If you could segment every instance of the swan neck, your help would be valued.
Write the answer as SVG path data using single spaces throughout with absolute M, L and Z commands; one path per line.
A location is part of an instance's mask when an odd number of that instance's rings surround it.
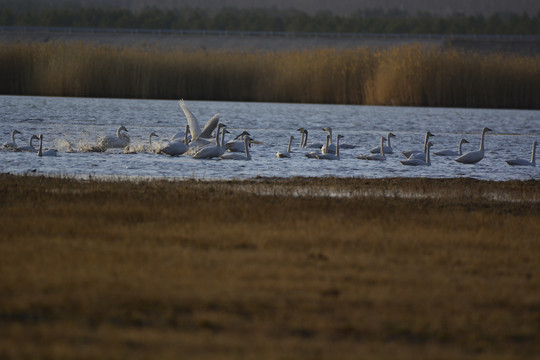
M 340 158 L 339 157 L 340 155 L 339 152 L 339 146 L 340 138 L 338 137 L 336 141 L 336 153 L 335 151 L 336 157 Z
M 380 155 L 383 156 L 384 156 L 384 140 L 381 136 L 380 145 Z
M 486 131 L 484 131 L 486 130 L 482 131 L 481 140 L 480 146 L 480 150 L 484 150 L 484 139 Z
M 223 147 L 224 145 L 225 134 L 225 130 L 223 129 L 221 133 L 221 142 L 217 145 Z
M 387 146 L 390 147 L 391 145 L 390 138 L 390 134 L 388 134 L 387 139 Z
M 429 166 L 430 164 L 430 146 L 427 146 L 426 153 L 426 162 Z
M 302 131 L 301 140 L 299 146 L 301 149 L 303 146 L 305 137 L 305 133 L 306 132 Z
M 248 138 L 246 135 L 244 138 L 244 142 L 246 158 L 249 158 L 250 156 L 248 142 Z
M 292 143 L 292 139 L 294 138 L 290 137 L 289 140 L 287 151 L 288 152 L 290 153 Z
M 39 145 L 38 156 L 42 156 L 42 137 L 40 137 L 40 141 Z
M 307 145 L 308 136 L 308 132 L 306 129 L 304 132 L 305 136 L 303 144 L 303 148 L 305 148 Z
M 429 138 L 429 136 L 427 132 L 425 136 L 424 147 L 424 152 L 427 152 L 427 146 Z
M 458 148 L 459 157 L 460 156 L 462 155 L 462 146 L 463 142 L 460 141 Z

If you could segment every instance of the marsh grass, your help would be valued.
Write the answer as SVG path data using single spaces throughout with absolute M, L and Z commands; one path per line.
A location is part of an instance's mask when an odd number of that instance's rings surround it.
M 4 359 L 39 358 L 108 358 L 213 359 L 239 358 L 404 359 L 429 358 L 495 359 L 534 358 L 540 353 L 540 240 L 539 201 L 539 188 L 536 181 L 488 182 L 463 179 L 445 180 L 409 179 L 260 179 L 241 181 L 111 181 L 0 175 L 0 229 L 0 353 Z M 364 194 L 385 192 L 396 196 L 331 197 L 279 195 L 317 188 L 354 189 Z M 445 194 L 451 187 L 453 196 L 412 198 L 398 196 L 403 193 Z M 482 196 L 486 193 L 502 193 L 514 201 L 492 201 Z
M 320 49 L 274 52 L 238 52 L 214 50 L 165 50 L 157 46 L 148 48 L 103 46 L 80 43 L 67 43 L 54 42 L 42 44 L 0 44 L 0 94 L 108 97 L 123 98 L 150 98 L 214 100 L 357 104 L 374 105 L 431 106 L 506 108 L 540 108 L 540 58 L 498 54 L 484 55 L 448 49 L 410 45 L 383 50 L 363 48 L 342 50 L 332 49 Z

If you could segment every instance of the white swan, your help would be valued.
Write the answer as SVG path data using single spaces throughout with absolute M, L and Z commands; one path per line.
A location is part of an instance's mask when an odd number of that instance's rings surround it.
M 336 145 L 336 149 L 335 154 L 328 153 L 324 154 L 317 155 L 317 159 L 322 160 L 340 160 L 339 145 L 341 137 L 342 138 L 344 138 L 344 136 L 340 134 L 338 135 L 337 136 Z
M 327 131 L 330 138 L 330 141 L 325 144 L 321 147 L 321 153 L 323 154 L 330 153 L 335 154 L 336 148 L 336 144 L 332 143 L 332 128 L 328 126 L 322 129 L 325 131 Z
M 21 132 L 20 131 L 15 129 L 16 130 L 12 130 L 11 135 L 11 140 L 10 142 L 6 142 L 2 145 L 2 149 L 5 149 L 14 150 L 18 147 L 15 141 L 15 135 L 17 134 L 21 134 Z
M 425 159 L 411 158 L 404 160 L 400 160 L 401 164 L 411 166 L 429 166 L 431 165 L 430 158 L 430 149 L 434 143 L 428 141 L 426 154 Z
M 406 158 L 410 158 L 412 154 L 420 154 L 422 155 L 418 158 L 424 159 L 427 149 L 427 144 L 431 136 L 436 136 L 427 130 L 425 137 L 423 150 L 411 150 L 403 151 L 402 153 Z
M 244 141 L 243 139 L 244 145 L 245 155 L 241 153 L 237 152 L 227 152 L 220 156 L 221 159 L 226 160 L 251 160 L 251 156 L 249 150 L 249 141 L 252 139 L 248 136 L 244 136 Z
M 485 151 L 484 146 L 484 141 L 485 133 L 488 131 L 492 131 L 489 127 L 484 127 L 482 131 L 480 147 L 480 149 L 476 151 L 469 152 L 458 157 L 454 159 L 456 161 L 460 163 L 467 164 L 474 164 L 480 161 L 484 158 Z
M 97 140 L 96 144 L 96 148 L 100 149 L 100 150 L 104 151 L 110 148 L 123 148 L 129 145 L 130 139 L 128 135 L 121 131 L 129 132 L 122 124 L 117 130 L 115 135 L 108 135 L 101 138 Z
M 219 157 L 224 154 L 225 150 L 224 143 L 224 138 L 226 133 L 230 133 L 226 129 L 222 129 L 227 125 L 219 124 L 216 131 L 215 140 L 215 146 L 207 146 L 199 149 L 193 156 L 193 158 L 198 159 L 209 159 Z M 221 141 L 219 140 L 220 130 L 221 132 Z
M 507 164 L 513 166 L 531 166 L 536 167 L 535 156 L 537 141 L 534 141 L 532 146 L 532 150 L 531 161 L 528 161 L 524 159 L 519 158 L 505 161 Z
M 151 132 L 149 135 L 149 139 L 148 144 L 139 144 L 132 146 L 126 146 L 124 149 L 124 153 L 127 154 L 136 154 L 140 152 L 152 152 L 154 151 L 152 141 L 152 137 L 159 137 L 155 132 Z
M 461 156 L 462 154 L 462 144 L 466 143 L 470 143 L 465 139 L 461 139 L 458 146 L 458 152 L 457 152 L 453 150 L 445 150 L 439 151 L 434 153 L 434 155 L 441 156 Z
M 384 142 L 385 138 L 381 136 L 380 143 L 380 153 L 378 154 L 370 154 L 366 155 L 362 154 L 356 157 L 359 159 L 366 160 L 385 161 L 386 159 L 384 152 Z
M 393 154 L 393 150 L 391 145 L 390 138 L 395 137 L 397 137 L 392 133 L 388 133 L 386 138 L 387 140 L 386 146 L 385 144 L 384 147 L 384 153 L 387 154 Z M 371 149 L 370 152 L 371 153 L 375 154 L 380 153 L 380 146 L 378 146 Z
M 23 152 L 36 152 L 37 149 L 33 146 L 33 140 L 38 140 L 39 142 L 39 137 L 34 134 L 30 137 L 29 141 L 29 145 L 27 146 L 16 147 L 16 151 Z
M 46 156 L 57 156 L 57 150 L 55 149 L 49 149 L 43 150 L 43 136 L 41 133 L 39 136 L 40 143 L 39 146 L 38 153 L 37 153 L 39 157 Z
M 238 135 L 233 139 L 229 141 L 225 144 L 225 149 L 229 151 L 230 152 L 243 152 L 245 151 L 244 146 L 244 138 L 250 136 L 250 132 L 244 131 L 242 133 Z
M 282 152 L 278 151 L 276 154 L 276 157 L 279 158 L 289 158 L 292 156 L 290 155 L 292 140 L 293 142 L 294 138 L 293 136 L 290 136 L 288 144 L 287 150 Z
M 189 125 L 186 125 L 186 130 L 184 133 L 184 137 L 183 142 L 178 138 L 159 148 L 156 152 L 158 154 L 164 154 L 172 156 L 178 156 L 183 154 L 189 149 L 188 140 Z

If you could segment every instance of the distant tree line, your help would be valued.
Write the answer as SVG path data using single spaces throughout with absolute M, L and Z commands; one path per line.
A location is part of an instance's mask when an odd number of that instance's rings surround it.
M 339 16 L 329 12 L 321 12 L 311 15 L 299 10 L 281 10 L 276 8 L 252 9 L 225 8 L 217 11 L 206 10 L 199 8 L 186 8 L 170 10 L 148 7 L 138 12 L 122 9 L 52 7 L 33 12 L 16 12 L 9 8 L 0 9 L 0 25 L 63 27 L 125 28 L 146 29 L 216 30 L 245 31 L 359 33 L 399 33 L 422 34 L 490 34 L 513 35 L 540 35 L 540 12 L 535 16 L 493 13 L 490 17 L 467 15 L 457 13 L 451 16 L 441 17 L 426 13 L 411 15 L 402 10 L 362 10 L 346 16 Z

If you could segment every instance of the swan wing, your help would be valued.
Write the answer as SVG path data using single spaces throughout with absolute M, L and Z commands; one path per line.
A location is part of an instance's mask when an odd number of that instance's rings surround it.
M 190 111 L 185 104 L 183 100 L 179 100 L 179 104 L 185 115 L 189 126 L 192 137 L 192 139 L 197 139 L 201 132 L 199 124 L 197 119 Z
M 212 133 L 216 128 L 219 122 L 220 117 L 220 113 L 216 113 L 211 119 L 210 118 L 201 132 L 200 131 L 199 137 L 204 138 L 210 138 Z

